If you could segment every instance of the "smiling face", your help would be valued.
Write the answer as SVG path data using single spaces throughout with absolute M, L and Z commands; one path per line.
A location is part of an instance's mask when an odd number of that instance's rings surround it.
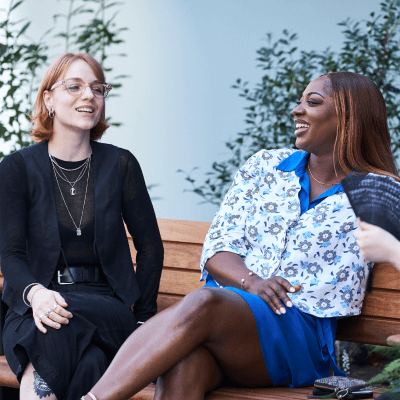
M 303 93 L 298 105 L 294 108 L 292 112 L 295 118 L 296 128 L 295 133 L 296 137 L 295 147 L 317 155 L 324 155 L 333 153 L 337 132 L 337 116 L 333 99 L 330 92 L 330 83 L 329 78 L 324 76 L 311 81 Z
M 104 98 L 94 96 L 89 86 L 86 88 L 83 93 L 73 96 L 69 93 L 64 85 L 60 85 L 52 90 L 44 92 L 44 100 L 47 108 L 54 111 L 53 127 L 54 133 L 61 132 L 65 133 L 68 131 L 72 133 L 89 134 L 91 129 L 98 124 L 104 105 Z M 88 84 L 98 80 L 91 68 L 85 61 L 78 59 L 72 63 L 63 75 L 56 81 L 60 81 L 72 78 L 78 79 Z

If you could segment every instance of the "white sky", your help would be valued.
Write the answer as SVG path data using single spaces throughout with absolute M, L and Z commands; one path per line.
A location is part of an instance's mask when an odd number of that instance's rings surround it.
M 343 41 L 342 28 L 336 25 L 349 17 L 356 20 L 367 19 L 371 11 L 379 12 L 379 0 L 142 0 L 126 0 L 117 18 L 117 25 L 130 28 L 124 35 L 126 42 L 115 51 L 128 53 L 127 58 L 113 58 L 113 74 L 127 74 L 131 77 L 125 80 L 120 97 L 107 100 L 107 115 L 124 124 L 121 128 L 110 128 L 101 141 L 129 149 L 138 159 L 142 167 L 147 184 L 160 184 L 150 192 L 152 197 L 162 197 L 154 202 L 157 217 L 162 218 L 211 221 L 216 210 L 215 206 L 206 204 L 200 205 L 201 197 L 182 190 L 191 188 L 176 171 L 180 168 L 188 172 L 195 166 L 202 168 L 193 175 L 200 178 L 209 170 L 213 161 L 226 158 L 228 154 L 223 143 L 245 128 L 245 102 L 231 86 L 239 77 L 253 85 L 260 80 L 262 72 L 256 65 L 256 51 L 265 44 L 265 33 L 271 32 L 276 40 L 285 28 L 299 36 L 298 47 L 303 50 L 324 50 L 329 46 L 335 51 L 339 50 Z M 52 25 L 52 15 L 66 8 L 68 2 L 52 0 L 27 0 L 19 8 L 19 16 L 33 21 L 28 31 L 31 37 L 38 38 Z M 64 51 L 63 47 L 52 47 L 52 59 Z M 1 7 L 6 7 L 10 0 L 0 0 Z M 56 42 L 49 36 L 50 45 Z

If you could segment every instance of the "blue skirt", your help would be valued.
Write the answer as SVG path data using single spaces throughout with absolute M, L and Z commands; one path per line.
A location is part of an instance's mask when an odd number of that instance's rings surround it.
M 319 318 L 301 311 L 294 307 L 289 308 L 285 306 L 286 313 L 278 316 L 260 297 L 232 287 L 225 287 L 220 290 L 230 290 L 239 294 L 248 304 L 255 318 L 260 342 L 266 367 L 274 385 L 288 385 L 294 387 L 314 385 L 314 380 L 329 376 L 331 365 L 335 375 L 341 376 L 347 375 L 337 367 L 334 345 L 336 330 L 336 318 Z M 208 274 L 206 287 L 218 287 L 214 279 Z

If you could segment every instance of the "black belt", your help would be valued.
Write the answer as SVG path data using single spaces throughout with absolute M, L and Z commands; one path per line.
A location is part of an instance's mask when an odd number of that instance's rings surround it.
M 107 279 L 105 275 L 99 267 L 77 266 L 72 267 L 66 267 L 62 269 L 57 270 L 56 282 L 61 285 L 64 285 L 78 283 L 108 283 Z

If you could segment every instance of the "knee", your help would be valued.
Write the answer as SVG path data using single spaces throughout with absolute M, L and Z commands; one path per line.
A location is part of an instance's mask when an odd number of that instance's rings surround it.
M 104 373 L 108 366 L 108 361 L 106 356 L 104 352 L 95 345 L 91 344 L 83 353 L 79 363 L 79 367 L 83 370 L 96 370 L 100 375 Z
M 219 289 L 211 288 L 200 288 L 202 289 L 197 289 L 188 294 L 180 303 L 177 310 L 177 318 L 183 323 L 188 324 L 192 324 L 198 321 L 203 324 L 210 318 L 212 314 L 216 312 L 223 299 L 219 292 Z

